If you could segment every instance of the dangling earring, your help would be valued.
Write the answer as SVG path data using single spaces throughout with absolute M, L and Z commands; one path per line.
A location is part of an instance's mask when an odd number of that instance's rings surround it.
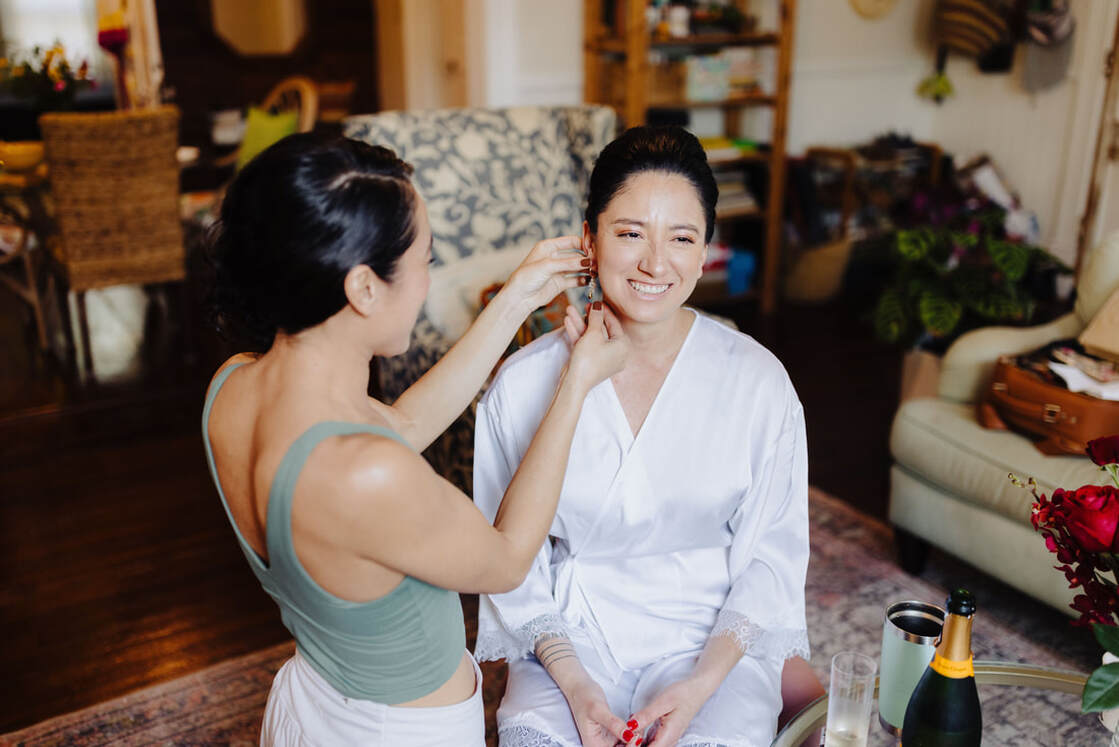
M 595 294 L 596 281 L 593 275 L 589 279 L 587 285 L 587 298 L 588 302 L 592 302 Z

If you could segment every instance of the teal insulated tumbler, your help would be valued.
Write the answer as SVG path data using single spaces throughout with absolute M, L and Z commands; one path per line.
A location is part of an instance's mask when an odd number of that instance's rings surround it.
M 896 736 L 900 735 L 909 699 L 932 658 L 941 633 L 945 616 L 944 609 L 936 605 L 918 601 L 902 601 L 888 605 L 885 614 L 882 643 L 879 689 L 879 720 L 884 729 Z

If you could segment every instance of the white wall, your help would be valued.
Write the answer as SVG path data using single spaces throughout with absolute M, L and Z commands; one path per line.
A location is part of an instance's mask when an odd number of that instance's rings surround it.
M 858 16 L 845 0 L 799 0 L 789 118 L 788 150 L 795 154 L 810 145 L 853 145 L 892 130 L 939 143 L 961 158 L 981 152 L 991 155 L 1026 206 L 1038 214 L 1043 242 L 1066 259 L 1074 258 L 1076 227 L 1083 204 L 1103 89 L 1102 58 L 1111 40 L 1118 3 L 1095 0 L 1070 0 L 1078 22 L 1073 59 L 1067 80 L 1053 90 L 1031 96 L 1021 85 L 1022 46 L 1017 49 L 1015 69 L 1004 75 L 979 74 L 973 61 L 951 55 L 947 71 L 957 94 L 939 106 L 916 95 L 917 84 L 933 72 L 935 52 L 930 40 L 934 0 L 902 0 L 886 17 L 871 21 Z M 567 104 L 582 101 L 582 0 L 467 0 L 484 9 L 485 91 L 472 100 L 480 105 Z M 692 122 L 697 132 L 718 131 L 722 118 L 714 111 L 698 111 Z M 763 29 L 775 26 L 774 0 L 755 0 Z M 758 136 L 768 128 L 768 115 L 756 112 L 745 119 L 747 134 Z
M 582 35 L 583 31 L 582 0 L 465 0 L 467 15 L 469 100 L 473 106 L 568 105 L 582 103 Z
M 1078 23 L 1068 76 L 1058 87 L 1035 94 L 1028 93 L 1021 84 L 1023 49 L 1019 48 L 1014 68 L 1009 75 L 984 75 L 975 71 L 974 64 L 962 59 L 950 59 L 947 72 L 956 89 L 956 96 L 937 110 L 932 137 L 947 150 L 963 158 L 982 151 L 991 156 L 1010 185 L 1017 190 L 1024 205 L 1038 214 L 1043 244 L 1069 262 L 1075 259 L 1077 232 L 1086 197 L 1105 82 L 1103 75 L 1105 53 L 1112 40 L 1118 3 L 1092 0 L 1072 0 L 1071 6 Z
M 1069 73 L 1063 84 L 1042 93 L 1028 94 L 1020 82 L 1024 47 L 1017 47 L 1014 68 L 1007 74 L 982 74 L 971 60 L 950 54 L 947 71 L 956 93 L 939 106 L 915 95 L 916 85 L 933 71 L 935 52 L 929 38 L 934 0 L 901 1 L 887 17 L 869 22 L 860 17 L 845 3 L 832 0 L 799 0 L 789 122 L 789 151 L 795 153 L 812 144 L 851 145 L 892 130 L 935 142 L 962 160 L 979 153 L 989 154 L 1026 206 L 1038 215 L 1043 243 L 1064 259 L 1073 260 L 1079 215 L 1083 208 L 1103 89 L 1102 62 L 1113 33 L 1117 3 L 1094 0 L 1072 0 L 1071 6 L 1078 23 Z
M 798 5 L 788 131 L 788 150 L 796 154 L 812 144 L 848 145 L 865 141 L 872 134 L 894 130 L 910 134 L 917 139 L 932 138 L 935 107 L 915 95 L 916 84 L 934 69 L 933 49 L 926 36 L 934 0 L 906 0 L 897 4 L 886 17 L 870 21 L 858 16 L 848 3 L 831 0 L 800 0 Z
M 583 3 L 579 0 L 518 0 L 516 4 L 518 39 L 516 58 L 519 87 L 524 103 L 559 104 L 576 104 L 582 101 L 583 75 L 582 44 L 583 22 Z

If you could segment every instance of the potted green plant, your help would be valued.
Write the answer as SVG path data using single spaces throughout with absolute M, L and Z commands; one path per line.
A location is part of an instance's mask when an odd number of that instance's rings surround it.
M 1040 302 L 1050 300 L 1054 275 L 1072 270 L 1042 248 L 1007 237 L 1001 230 L 1004 213 L 1000 208 L 992 208 L 966 217 L 965 225 L 931 224 L 896 231 L 885 250 L 892 269 L 871 314 L 876 337 L 886 342 L 943 351 L 959 335 L 971 329 L 992 324 L 1019 324 L 1031 321 Z

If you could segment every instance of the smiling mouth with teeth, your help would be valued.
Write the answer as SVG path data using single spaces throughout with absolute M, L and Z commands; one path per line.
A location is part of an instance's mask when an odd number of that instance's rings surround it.
M 648 295 L 660 295 L 667 291 L 671 286 L 671 284 L 655 285 L 642 283 L 632 280 L 628 280 L 629 285 L 640 293 Z

